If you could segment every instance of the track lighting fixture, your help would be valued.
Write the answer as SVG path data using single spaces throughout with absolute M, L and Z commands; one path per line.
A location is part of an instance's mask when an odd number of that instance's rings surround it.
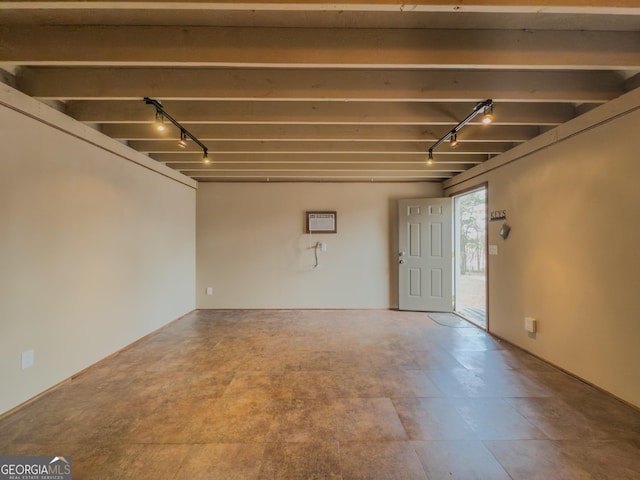
M 208 147 L 205 145 L 186 129 L 181 124 L 165 111 L 160 101 L 146 97 L 144 99 L 145 103 L 151 105 L 156 109 L 155 126 L 157 130 L 162 131 L 165 129 L 165 119 L 172 123 L 176 127 L 180 130 L 180 139 L 178 143 L 180 147 L 186 147 L 188 138 L 190 139 L 198 145 L 203 150 L 203 162 L 207 164 L 210 163 L 210 159 L 208 155 Z
M 459 130 L 474 119 L 477 116 L 482 113 L 483 114 L 482 123 L 486 125 L 491 123 L 493 120 L 493 108 L 494 104 L 492 99 L 487 99 L 487 100 L 477 103 L 474 107 L 472 112 L 449 132 L 446 134 L 431 146 L 428 151 L 429 155 L 427 164 L 431 164 L 433 161 L 433 151 L 445 141 L 450 140 L 451 147 L 455 148 L 458 143 L 457 134 Z

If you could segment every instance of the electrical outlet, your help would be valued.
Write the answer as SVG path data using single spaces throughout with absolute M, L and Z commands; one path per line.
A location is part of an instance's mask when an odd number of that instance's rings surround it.
M 30 350 L 22 352 L 21 357 L 21 363 L 22 369 L 26 369 L 32 367 L 34 364 L 34 352 L 33 350 Z
M 207 287 L 206 292 L 207 296 L 212 296 L 213 294 L 213 288 L 211 287 Z

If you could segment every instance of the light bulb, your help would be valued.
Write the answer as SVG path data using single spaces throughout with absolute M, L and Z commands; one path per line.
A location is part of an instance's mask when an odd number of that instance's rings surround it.
M 428 165 L 432 165 L 433 163 L 433 154 L 431 150 L 428 153 L 428 158 L 427 163 Z
M 203 162 L 206 164 L 210 164 L 210 160 L 208 155 L 208 151 L 206 149 L 203 154 Z
M 450 136 L 450 144 L 451 148 L 456 148 L 458 145 L 457 135 L 458 134 L 454 133 Z

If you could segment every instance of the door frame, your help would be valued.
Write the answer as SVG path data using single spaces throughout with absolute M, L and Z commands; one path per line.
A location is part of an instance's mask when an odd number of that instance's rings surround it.
M 486 272 L 485 293 L 486 315 L 486 326 L 485 330 L 490 333 L 490 308 L 489 285 L 489 275 L 490 271 L 489 256 L 489 202 L 489 182 L 486 181 L 466 188 L 449 193 L 448 196 L 451 197 L 455 207 L 455 197 L 476 191 L 484 188 L 486 193 L 485 212 L 485 244 L 487 248 L 485 250 L 485 268 Z M 462 318 L 465 318 L 456 311 L 456 302 L 455 293 L 457 289 L 455 283 L 456 272 L 454 270 L 454 309 L 453 313 Z M 456 254 L 456 234 L 454 230 L 453 247 L 454 255 Z M 454 219 L 454 228 L 455 230 L 455 217 Z

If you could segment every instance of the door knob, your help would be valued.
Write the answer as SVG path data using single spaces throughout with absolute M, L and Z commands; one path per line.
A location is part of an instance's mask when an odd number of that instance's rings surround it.
M 404 264 L 405 262 L 405 260 L 404 259 L 400 259 L 399 262 L 399 264 Z

